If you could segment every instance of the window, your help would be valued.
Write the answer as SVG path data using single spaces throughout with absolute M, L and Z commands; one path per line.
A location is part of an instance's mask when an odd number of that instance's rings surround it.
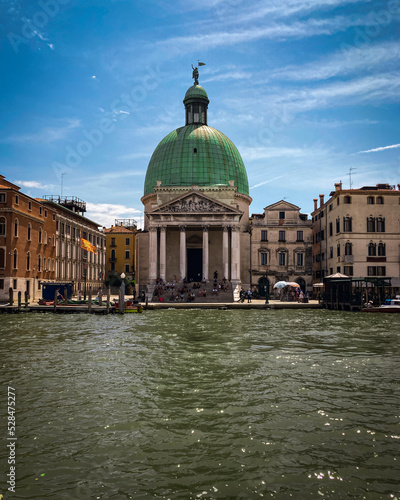
M 345 247 L 345 255 L 352 255 L 352 243 L 350 242 L 346 242 Z
M 38 234 L 39 241 L 38 241 L 40 245 L 42 242 L 42 229 L 40 226 Z
M 384 204 L 384 200 L 382 196 L 378 196 L 376 200 L 376 203 L 381 205 Z
M 344 199 L 344 204 L 351 204 L 351 196 L 345 196 Z
M 56 220 L 56 216 L 53 212 L 53 216 L 52 217 L 54 222 Z
M 44 235 L 44 243 L 46 246 L 48 241 L 47 240 L 47 233 L 45 230 Z
M 0 193 L 0 203 L 5 203 L 6 201 L 6 194 L 4 193 Z
M 0 217 L 0 236 L 5 236 L 6 234 L 6 221 L 5 217 Z
M 55 247 L 55 236 L 53 233 L 52 238 L 52 246 Z
M 329 236 L 332 236 L 333 234 L 333 224 L 331 221 L 329 224 Z
M 42 258 L 40 254 L 39 253 L 38 260 L 37 271 L 40 272 L 41 272 L 42 268 L 41 270 L 42 264 Z
M 130 272 L 130 265 L 129 264 L 125 264 L 125 272 L 128 273 Z
M 279 230 L 279 241 L 281 242 L 285 241 L 285 231 L 281 230 L 280 232 Z
M 303 231 L 297 231 L 297 241 L 301 242 L 304 241 L 303 235 Z
M 0 280 L 0 289 L 3 290 L 4 288 L 4 280 L 2 277 Z
M 368 246 L 368 256 L 376 256 L 376 244 L 371 242 Z
M 19 195 L 15 195 L 15 204 L 18 205 L 19 203 Z
M 3 269 L 5 268 L 5 250 L 4 248 L 0 248 L 0 268 Z
M 66 225 L 66 234 L 69 235 L 71 234 L 71 227 L 70 225 Z
M 13 289 L 16 290 L 17 290 L 17 279 L 13 279 Z
M 329 258 L 333 258 L 333 247 L 330 247 L 330 249 Z
M 115 249 L 112 249 L 111 252 L 111 260 L 114 261 L 116 260 L 116 253 Z
M 15 219 L 14 224 L 14 237 L 18 237 L 18 228 L 19 224 L 18 219 Z
M 40 205 L 39 210 L 39 214 L 42 215 L 42 208 Z
M 385 244 L 381 242 L 380 242 L 378 246 L 378 256 L 386 256 L 386 251 Z
M 375 232 L 375 218 L 372 217 L 368 217 L 367 220 L 367 232 Z
M 261 265 L 265 266 L 268 265 L 268 254 L 264 252 L 262 253 L 261 254 Z
M 130 238 L 127 237 L 125 241 L 125 245 L 128 246 L 130 245 Z M 97 243 L 98 245 L 98 242 Z
M 114 272 L 115 270 L 115 262 L 111 262 L 111 271 Z
M 61 223 L 61 234 L 64 235 L 65 233 L 65 224 L 63 223 Z
M 47 219 L 47 211 L 45 208 L 44 215 Z
M 386 266 L 368 266 L 367 271 L 368 276 L 386 276 Z
M 14 249 L 13 256 L 13 269 L 17 269 L 18 265 L 18 253 L 16 249 Z
M 344 274 L 347 276 L 353 276 L 353 266 L 344 266 Z
M 382 217 L 378 217 L 377 220 L 377 232 L 385 232 L 385 218 Z
M 127 250 L 125 252 L 125 259 L 130 259 L 130 252 L 131 251 Z
M 369 196 L 368 198 L 367 196 L 367 204 L 371 204 L 371 205 L 375 203 L 375 200 L 373 196 Z
M 346 232 L 352 232 L 352 218 L 348 216 L 343 218 L 343 231 Z
M 339 233 L 340 231 L 340 220 L 341 219 L 337 218 L 336 223 L 336 233 Z
M 268 231 L 266 230 L 261 230 L 261 241 L 267 241 L 268 239 Z
M 46 271 L 46 258 L 43 258 L 43 270 Z
M 286 253 L 282 252 L 281 251 L 278 255 L 279 262 L 279 266 L 285 266 L 286 264 Z
M 31 211 L 32 209 L 32 204 L 30 200 L 28 203 L 28 210 Z
M 285 213 L 286 212 L 283 211 L 279 212 L 279 219 L 285 219 Z
M 296 263 L 298 267 L 303 267 L 304 265 L 304 254 L 302 253 L 298 253 L 295 255 L 297 255 L 296 259 Z
M 31 225 L 29 222 L 27 229 L 27 238 L 29 242 L 31 239 Z
M 385 218 L 383 217 L 379 217 L 375 218 L 371 216 L 367 218 L 367 232 L 385 232 Z
M 115 237 L 112 237 L 111 240 L 111 246 L 114 247 L 116 246 L 116 241 Z
M 329 206 L 329 211 L 332 211 L 333 207 L 333 206 L 331 203 Z
M 337 244 L 337 256 L 340 256 L 340 244 Z
M 26 261 L 26 268 L 29 272 L 30 268 L 30 252 L 27 252 Z

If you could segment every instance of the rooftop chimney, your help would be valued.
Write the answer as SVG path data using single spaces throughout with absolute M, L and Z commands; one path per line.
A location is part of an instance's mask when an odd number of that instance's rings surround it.
M 318 207 L 317 208 L 318 199 L 313 199 L 314 203 L 314 211 L 316 211 Z
M 335 191 L 339 191 L 342 190 L 342 182 L 338 182 L 340 183 L 335 183 Z
M 324 203 L 324 194 L 320 194 L 319 196 L 320 200 L 320 207 L 322 207 Z

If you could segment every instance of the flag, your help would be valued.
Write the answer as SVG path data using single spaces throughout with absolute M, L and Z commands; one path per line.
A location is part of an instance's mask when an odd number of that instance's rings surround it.
M 81 247 L 82 249 L 95 254 L 97 255 L 96 248 L 95 246 L 85 239 L 81 238 Z
M 202 66 L 207 64 L 206 63 L 200 62 L 198 62 L 198 66 Z

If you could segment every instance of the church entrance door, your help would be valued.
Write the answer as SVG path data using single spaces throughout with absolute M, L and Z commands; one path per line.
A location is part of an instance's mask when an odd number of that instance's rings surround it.
M 200 282 L 202 279 L 202 266 L 203 250 L 200 248 L 187 248 L 187 280 L 195 282 Z

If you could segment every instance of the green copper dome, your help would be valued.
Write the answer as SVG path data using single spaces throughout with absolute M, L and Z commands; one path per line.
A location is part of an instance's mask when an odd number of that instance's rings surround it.
M 193 123 L 177 129 L 168 134 L 157 146 L 150 160 L 146 174 L 144 192 L 145 196 L 153 192 L 153 187 L 157 186 L 157 181 L 161 181 L 163 186 L 189 186 L 193 185 L 206 186 L 214 186 L 218 185 L 229 186 L 229 181 L 234 180 L 234 186 L 238 188 L 239 193 L 249 195 L 248 178 L 241 156 L 232 141 L 219 131 L 204 124 Z M 201 88 L 205 92 L 199 97 L 204 99 L 208 94 L 198 85 L 190 88 L 185 96 L 185 100 L 194 87 Z
M 189 88 L 186 93 L 183 101 L 184 103 L 189 99 L 197 99 L 199 98 L 206 99 L 208 102 L 209 100 L 208 96 L 204 88 L 199 85 L 194 84 L 194 85 Z

